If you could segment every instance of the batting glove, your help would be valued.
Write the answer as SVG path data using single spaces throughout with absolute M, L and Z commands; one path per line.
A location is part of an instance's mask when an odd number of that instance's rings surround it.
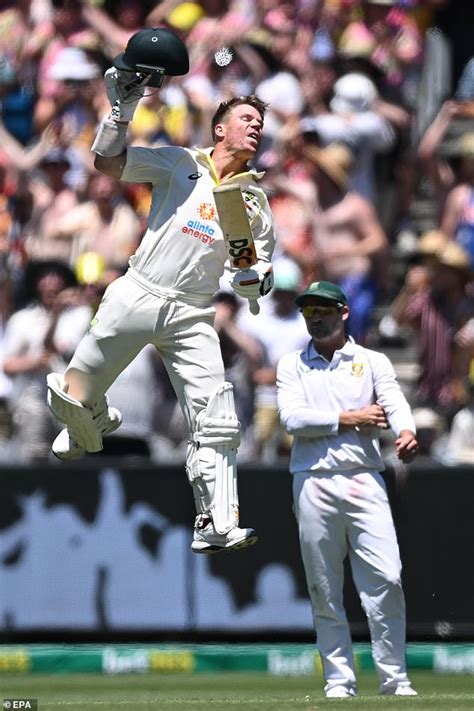
M 140 100 L 144 95 L 146 86 L 149 80 L 151 75 L 142 75 L 131 72 L 126 72 L 112 67 L 106 71 L 104 76 L 107 95 L 112 106 L 111 117 L 115 122 L 130 122 Z
M 271 263 L 259 262 L 253 268 L 243 271 L 238 271 L 235 275 L 231 284 L 233 289 L 237 295 L 250 301 L 254 301 L 263 296 L 269 293 L 273 286 L 273 275 Z

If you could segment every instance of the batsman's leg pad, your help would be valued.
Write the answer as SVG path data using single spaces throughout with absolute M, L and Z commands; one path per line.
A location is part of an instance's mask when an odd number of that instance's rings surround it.
M 192 440 L 188 446 L 186 465 L 187 474 L 194 490 L 197 511 L 201 513 L 207 513 L 211 516 L 216 532 L 223 535 L 238 524 L 238 500 L 236 459 L 237 449 L 240 442 L 240 427 L 235 410 L 232 384 L 224 383 L 209 400 L 206 410 L 199 414 Z
M 89 452 L 97 452 L 103 449 L 102 441 L 102 437 L 94 419 L 94 414 L 92 410 L 86 407 L 74 398 L 68 395 L 65 389 L 66 385 L 64 379 L 60 374 L 54 373 L 50 373 L 47 377 L 47 401 L 51 410 L 58 420 L 66 424 L 72 436 L 76 441 L 80 445 Z

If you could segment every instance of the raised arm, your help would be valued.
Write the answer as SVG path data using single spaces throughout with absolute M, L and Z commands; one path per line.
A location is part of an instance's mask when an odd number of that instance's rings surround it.
M 86 23 L 100 35 L 105 41 L 105 43 L 111 45 L 113 49 L 112 54 L 120 52 L 127 43 L 133 33 L 123 28 L 118 24 L 102 9 L 88 2 L 82 2 L 81 11 L 82 16 Z
M 121 178 L 126 162 L 127 155 L 126 150 L 128 125 L 140 100 L 143 96 L 149 77 L 116 69 L 111 67 L 105 74 L 106 91 L 112 107 L 110 114 L 102 121 L 91 149 L 96 155 L 94 163 L 97 170 L 117 179 Z

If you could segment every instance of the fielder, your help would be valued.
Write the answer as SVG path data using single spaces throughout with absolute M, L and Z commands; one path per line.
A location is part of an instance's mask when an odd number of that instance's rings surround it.
M 379 445 L 379 430 L 391 427 L 396 436 L 396 452 L 401 461 L 410 461 L 417 453 L 415 425 L 410 408 L 399 386 L 392 366 L 385 355 L 359 346 L 345 335 L 344 324 L 350 314 L 346 297 L 340 288 L 331 282 L 319 281 L 310 285 L 296 300 L 304 317 L 311 340 L 304 350 L 283 356 L 277 367 L 278 404 L 282 424 L 294 438 L 290 462 L 293 484 L 294 509 L 298 524 L 301 551 L 313 613 L 314 624 L 326 682 L 325 693 L 328 698 L 348 698 L 356 695 L 356 682 L 349 626 L 343 606 L 343 560 L 349 556 L 353 578 L 369 623 L 373 657 L 379 677 L 381 695 L 416 696 L 407 676 L 405 664 L 405 605 L 401 582 L 401 565 L 395 529 L 381 471 L 384 467 Z
M 259 261 L 252 270 L 235 273 L 232 285 L 238 295 L 253 301 L 271 290 L 271 258 L 274 246 L 274 226 L 268 203 L 258 181 L 261 176 L 247 166 L 259 148 L 266 106 L 256 97 L 238 97 L 220 105 L 212 119 L 213 147 L 205 150 L 169 146 L 156 148 L 142 147 L 127 148 L 127 126 L 146 87 L 161 87 L 164 77 L 188 72 L 188 57 L 185 45 L 173 32 L 162 28 L 141 30 L 130 39 L 126 49 L 105 74 L 107 92 L 113 109 L 100 125 L 91 150 L 96 153 L 95 165 L 98 170 L 123 181 L 151 183 L 152 199 L 147 230 L 126 274 L 109 285 L 89 330 L 80 343 L 63 377 L 53 373 L 48 376 L 48 401 L 53 412 L 66 426 L 51 446 L 55 455 L 66 461 L 102 449 L 102 438 L 120 426 L 121 413 L 109 406 L 105 394 L 111 384 L 146 344 L 153 343 L 161 355 L 185 416 L 189 432 L 186 471 L 193 490 L 197 512 L 192 549 L 197 554 L 247 547 L 258 539 L 253 528 L 239 528 L 236 455 L 241 429 L 235 411 L 232 385 L 226 382 L 218 337 L 213 327 L 214 309 L 211 304 L 225 266 L 227 255 L 213 197 L 213 187 L 223 181 L 234 181 L 242 187 Z

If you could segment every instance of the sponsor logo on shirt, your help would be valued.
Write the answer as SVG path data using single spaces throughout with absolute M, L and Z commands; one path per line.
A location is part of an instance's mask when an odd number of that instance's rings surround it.
M 213 236 L 216 230 L 209 224 L 202 220 L 214 220 L 216 216 L 216 211 L 215 206 L 211 203 L 200 203 L 197 210 L 200 220 L 188 220 L 186 224 L 182 228 L 182 233 L 193 237 L 200 240 L 203 244 L 212 245 L 215 240 Z
M 199 204 L 198 211 L 199 217 L 204 220 L 215 220 L 216 216 L 216 210 L 215 206 L 211 203 L 206 203 L 204 202 Z
M 202 178 L 202 173 L 196 172 L 188 175 L 188 179 L 191 180 L 198 180 L 201 176 Z
M 356 377 L 362 377 L 364 370 L 364 365 L 363 363 L 359 363 L 353 362 L 352 365 L 352 375 Z

